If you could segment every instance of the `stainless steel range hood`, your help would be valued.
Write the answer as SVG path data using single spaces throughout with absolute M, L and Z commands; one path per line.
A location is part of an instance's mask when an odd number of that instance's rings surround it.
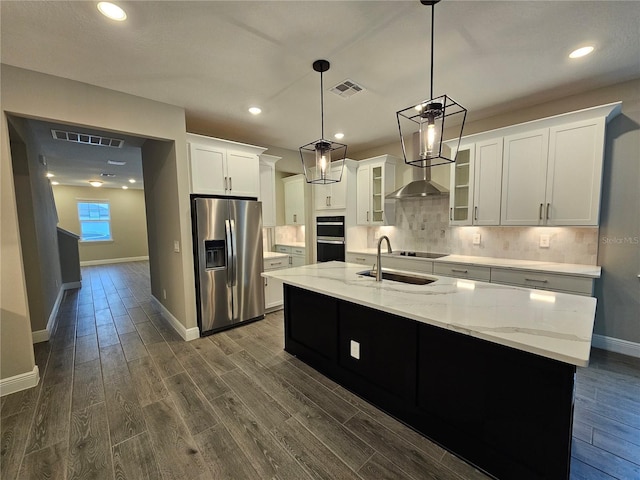
M 413 181 L 391 193 L 386 195 L 385 199 L 395 199 L 416 198 L 439 195 L 449 195 L 449 190 L 441 185 L 431 180 L 431 167 L 425 168 L 413 167 L 414 180 Z M 416 178 L 416 176 L 421 176 L 421 178 Z

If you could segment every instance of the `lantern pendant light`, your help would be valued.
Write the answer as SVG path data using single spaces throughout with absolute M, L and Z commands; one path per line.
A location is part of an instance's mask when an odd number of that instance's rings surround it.
M 435 5 L 441 0 L 420 0 L 423 5 L 431 6 L 431 56 L 430 99 L 396 112 L 405 164 L 423 168 L 455 162 L 455 156 L 450 153 L 457 153 L 465 122 L 467 110 L 446 94 L 434 99 L 433 92 L 434 43 L 434 15 Z M 457 137 L 457 147 L 452 148 L 450 152 L 443 150 L 443 137 L 445 126 Z M 414 146 L 412 154 L 407 152 L 406 143 L 408 142 Z
M 335 142 L 325 139 L 324 134 L 323 78 L 323 73 L 329 70 L 331 64 L 326 60 L 316 60 L 313 64 L 313 69 L 320 73 L 321 107 L 321 138 L 299 148 L 304 171 L 305 178 L 307 183 L 318 184 L 324 184 L 335 183 L 341 181 L 347 146 L 343 144 Z

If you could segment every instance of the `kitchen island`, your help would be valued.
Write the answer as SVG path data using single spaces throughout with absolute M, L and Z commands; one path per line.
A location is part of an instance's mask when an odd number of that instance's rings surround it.
M 285 350 L 478 467 L 497 478 L 569 478 L 569 471 L 575 368 L 588 363 L 595 310 L 594 298 L 441 277 L 429 276 L 437 281 L 426 285 L 413 285 L 361 276 L 362 266 L 337 261 L 265 273 L 285 283 Z

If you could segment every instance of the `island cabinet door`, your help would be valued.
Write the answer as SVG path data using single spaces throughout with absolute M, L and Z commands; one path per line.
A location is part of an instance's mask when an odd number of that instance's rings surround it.
M 417 322 L 346 302 L 340 302 L 339 307 L 339 365 L 355 375 L 351 375 L 352 383 L 350 387 L 385 407 L 393 406 L 398 399 L 403 408 L 408 405 L 415 405 L 416 385 Z
M 337 363 L 337 323 L 338 301 L 334 298 L 312 292 L 307 290 L 285 285 L 284 289 L 285 315 L 285 351 L 298 356 L 317 368 L 330 368 Z
M 422 324 L 419 328 L 418 382 L 418 420 L 415 426 L 424 433 L 469 461 L 501 478 L 536 479 L 568 479 L 569 475 L 575 366 L 567 364 L 431 326 Z

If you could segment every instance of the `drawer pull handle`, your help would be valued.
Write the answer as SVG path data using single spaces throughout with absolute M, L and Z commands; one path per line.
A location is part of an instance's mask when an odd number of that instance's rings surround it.
M 356 257 L 354 258 L 358 261 L 362 261 L 363 262 L 367 260 L 364 258 Z
M 468 270 L 456 269 L 451 269 L 452 272 L 458 273 L 462 273 L 467 274 L 468 272 Z
M 548 283 L 548 280 L 544 279 L 539 279 L 525 278 L 525 281 L 535 282 L 544 283 Z
M 277 262 L 273 263 L 270 263 L 270 266 L 281 265 L 282 265 L 282 262 Z

